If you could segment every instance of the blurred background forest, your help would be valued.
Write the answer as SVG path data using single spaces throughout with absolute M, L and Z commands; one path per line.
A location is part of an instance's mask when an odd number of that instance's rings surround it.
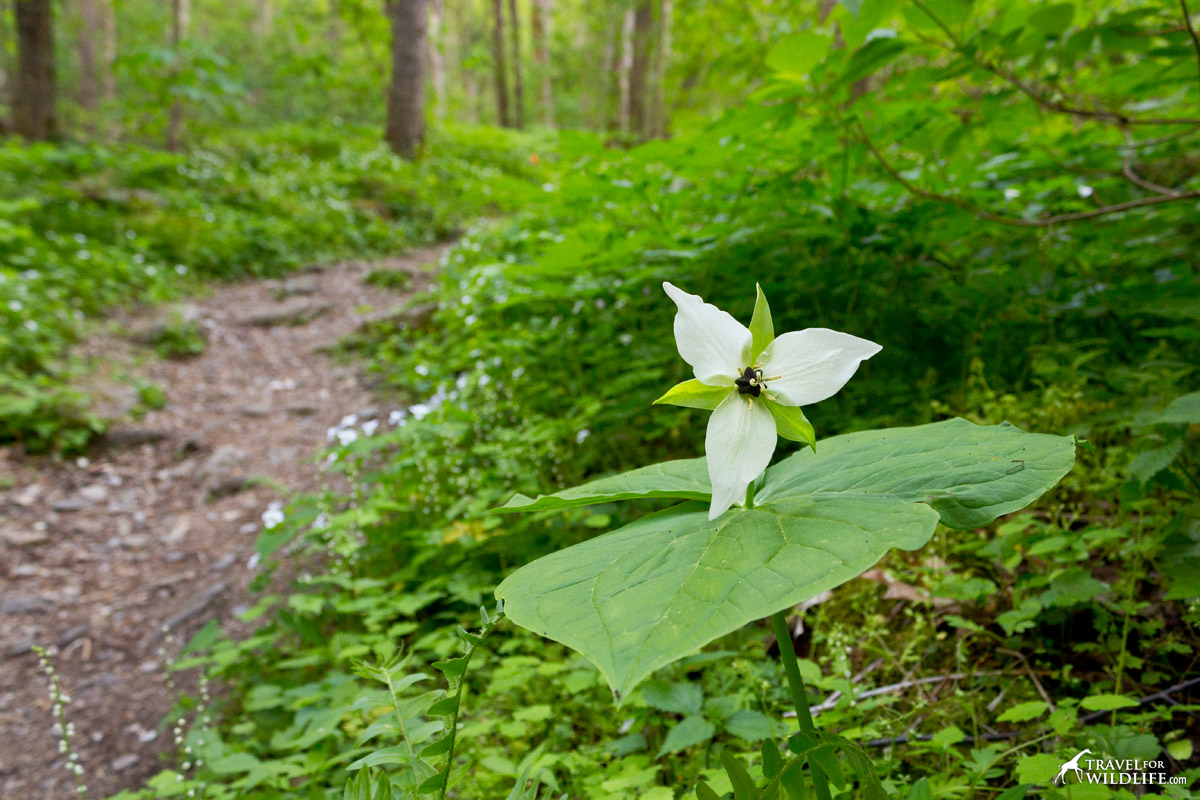
M 761 741 L 785 735 L 783 678 L 765 628 L 749 628 L 660 673 L 618 711 L 594 669 L 568 649 L 503 624 L 477 649 L 467 678 L 446 672 L 496 585 L 512 568 L 653 509 L 608 506 L 519 519 L 488 514 L 516 491 L 534 495 L 656 460 L 702 453 L 704 414 L 649 405 L 687 372 L 674 347 L 666 279 L 749 321 L 756 280 L 771 300 L 777 330 L 835 327 L 884 345 L 842 393 L 808 412 L 820 436 L 958 417 L 1083 438 L 1074 472 L 1032 507 L 970 534 L 941 530 L 923 553 L 897 553 L 804 611 L 796 645 L 824 727 L 868 745 L 884 789 L 901 798 L 1134 798 L 1129 788 L 1051 784 L 1059 765 L 1077 751 L 1165 761 L 1169 773 L 1195 782 L 1200 630 L 1200 35 L 1188 0 L 860 0 L 826 1 L 562 0 L 1 0 L 0 26 L 0 435 L 9 465 L 59 471 L 101 456 L 108 431 L 180 401 L 136 366 L 110 366 L 88 344 L 110 336 L 138 339 L 143 359 L 206 359 L 206 327 L 180 316 L 146 334 L 122 330 L 123 313 L 223 291 L 230 279 L 262 282 L 356 260 L 372 263 L 366 282 L 408 304 L 327 344 L 363 372 L 381 410 L 319 409 L 328 437 L 322 486 L 289 493 L 233 547 L 251 594 L 236 590 L 217 620 L 193 617 L 169 639 L 169 721 L 153 745 L 110 730 L 97 695 L 76 744 L 92 795 L 337 798 L 356 773 L 397 796 L 439 796 L 430 778 L 447 774 L 453 797 L 687 798 L 700 777 L 730 790 L 718 753 L 735 752 L 759 775 Z M 0 681 L 0 703 L 34 760 L 0 764 L 0 789 L 70 794 L 74 761 L 56 751 L 32 645 L 65 636 L 20 592 L 34 574 L 66 582 L 113 557 L 99 534 L 86 559 L 57 563 L 47 554 L 74 535 L 68 516 L 41 509 L 15 466 L 0 483 L 14 527 L 4 527 L 13 671 Z M 130 675 L 160 641 L 93 620 L 90 637 L 127 642 Z M 428 245 L 445 247 L 431 271 L 390 269 L 381 260 Z M 66 645 L 56 659 L 67 690 L 100 668 Z M 169 441 L 146 446 L 158 470 L 196 457 Z M 88 576 L 77 595 L 52 597 L 59 610 L 98 603 Z M 461 717 L 438 701 L 446 684 L 467 688 Z M 130 517 L 134 535 L 162 538 L 163 520 Z M 148 753 L 133 770 L 112 766 L 137 746 Z M 448 759 L 438 736 L 457 724 L 458 747 Z M 146 591 L 148 607 L 183 600 L 162 590 Z

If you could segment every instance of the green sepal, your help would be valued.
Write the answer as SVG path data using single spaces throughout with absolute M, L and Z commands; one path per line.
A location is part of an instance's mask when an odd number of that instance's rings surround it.
M 751 359 L 752 363 L 756 363 L 760 355 L 775 338 L 771 313 L 768 302 L 760 286 L 756 284 L 757 297 L 749 329 L 752 334 L 752 348 Z
M 692 379 L 678 384 L 673 387 L 661 397 L 655 400 L 653 404 L 670 404 L 685 407 L 709 410 L 715 409 L 725 398 L 732 391 L 732 387 L 724 387 L 707 385 L 696 379 Z
M 784 438 L 794 441 L 808 444 L 815 452 L 816 446 L 815 430 L 805 416 L 801 408 L 796 406 L 784 406 L 774 402 L 766 401 L 765 405 L 775 419 L 778 434 Z

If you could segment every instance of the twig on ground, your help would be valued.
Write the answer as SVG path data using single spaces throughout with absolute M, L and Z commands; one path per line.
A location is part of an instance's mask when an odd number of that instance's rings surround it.
M 1170 702 L 1172 695 L 1200 685 L 1200 678 L 1194 678 L 1140 699 L 1137 706 L 1139 709 L 1163 701 Z M 933 735 L 926 734 L 914 735 L 905 734 L 900 736 L 870 740 L 864 743 L 864 747 L 886 747 L 918 741 L 929 741 L 933 739 Z M 1016 738 L 1021 734 L 1017 731 L 1002 733 L 990 733 L 977 736 L 966 736 L 961 743 L 971 744 L 982 742 L 1004 741 Z M 1115 713 L 1111 710 L 1100 710 L 1078 718 L 1079 724 L 1086 724 Z M 1130 709 L 1117 709 L 1117 714 Z

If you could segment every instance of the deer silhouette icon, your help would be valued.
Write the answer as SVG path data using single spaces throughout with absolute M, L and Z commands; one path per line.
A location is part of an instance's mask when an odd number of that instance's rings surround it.
M 1062 765 L 1058 774 L 1052 783 L 1057 783 L 1061 782 L 1065 784 L 1065 776 L 1070 771 L 1075 772 L 1078 781 L 1083 781 L 1082 772 L 1078 762 L 1083 755 L 1091 753 L 1090 749 L 1084 749 L 1078 753 L 1071 759 Z

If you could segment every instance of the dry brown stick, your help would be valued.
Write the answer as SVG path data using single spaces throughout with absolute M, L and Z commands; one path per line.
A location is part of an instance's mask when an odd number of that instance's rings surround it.
M 998 648 L 997 652 L 1014 656 L 1021 661 L 1026 673 L 1049 708 L 1052 712 L 1057 708 L 1040 682 L 1024 655 L 1018 651 L 1005 648 Z

